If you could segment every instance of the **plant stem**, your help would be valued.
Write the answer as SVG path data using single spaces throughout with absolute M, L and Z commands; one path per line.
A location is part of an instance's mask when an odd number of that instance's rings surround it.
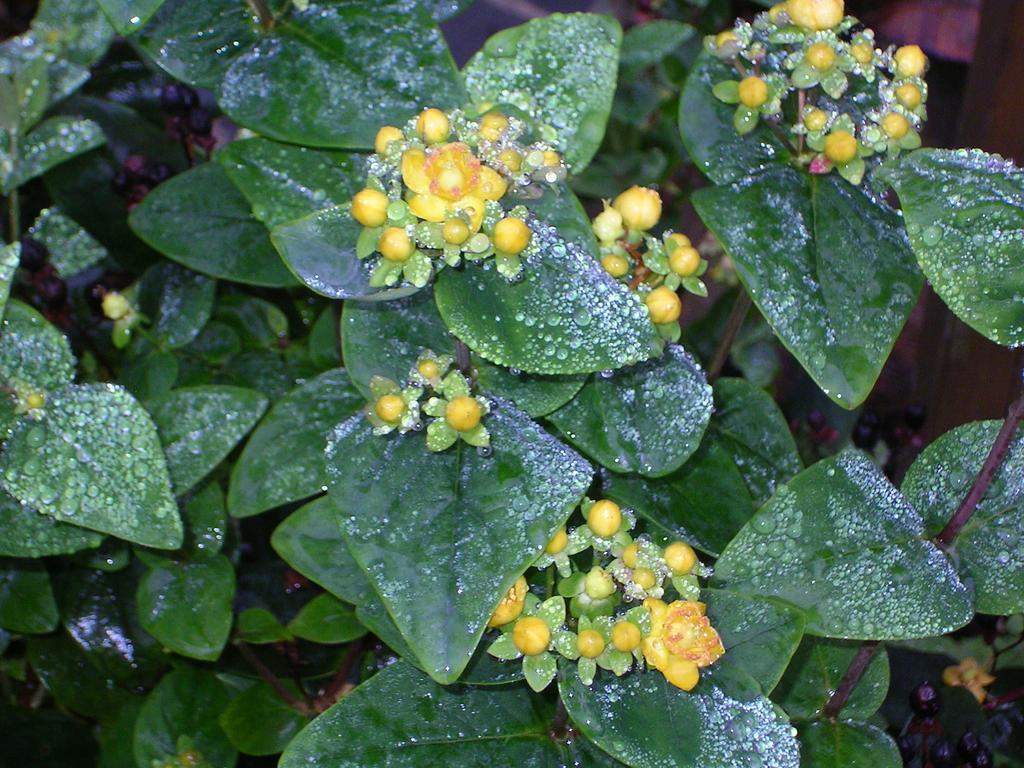
M 457 337 L 454 341 L 456 364 L 461 373 L 468 378 L 472 379 L 472 369 L 469 348 L 462 342 Z
M 1024 394 L 1011 404 L 1009 411 L 984 463 L 971 488 L 952 517 L 935 540 L 942 546 L 947 547 L 951 545 L 969 520 L 984 496 L 995 477 L 1009 448 L 1011 442 L 1024 417 Z
M 879 646 L 879 641 L 867 641 L 858 651 L 851 662 L 839 685 L 826 703 L 824 713 L 828 718 L 835 720 L 858 684 Z
M 351 672 L 362 651 L 365 638 L 359 638 L 349 644 L 344 657 L 338 669 L 320 696 L 315 699 L 313 706 L 314 711 L 318 713 L 323 712 L 337 702 L 347 682 Z
M 707 380 L 712 383 L 718 378 L 727 360 L 736 337 L 741 329 L 752 304 L 750 296 L 741 286 L 740 291 L 730 313 L 721 339 L 708 367 Z
M 263 662 L 250 647 L 249 645 L 243 642 L 236 642 L 237 647 L 241 655 L 256 671 L 263 680 L 268 683 L 275 692 L 284 702 L 297 711 L 305 715 L 315 714 L 305 702 L 296 697 L 270 669 Z
M 275 19 L 270 9 L 265 0 L 246 0 L 251 9 L 258 18 L 261 28 L 265 31 L 272 30 L 275 24 Z

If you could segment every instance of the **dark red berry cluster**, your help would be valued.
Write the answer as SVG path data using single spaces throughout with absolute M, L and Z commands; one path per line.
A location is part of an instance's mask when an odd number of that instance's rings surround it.
M 45 317 L 51 322 L 63 328 L 67 328 L 70 321 L 70 309 L 68 305 L 68 292 L 66 284 L 49 262 L 49 251 L 45 244 L 29 236 L 25 236 L 21 241 L 21 249 L 20 266 L 25 272 L 30 287 L 36 298 Z
M 111 183 L 113 190 L 124 199 L 129 210 L 133 208 L 144 199 L 151 190 L 174 175 L 174 171 L 167 163 L 151 161 L 140 155 L 129 155 L 123 162 L 121 168 L 115 175 Z
M 162 88 L 160 96 L 161 107 L 167 114 L 166 124 L 168 132 L 174 139 L 181 142 L 191 165 L 195 159 L 197 148 L 202 150 L 208 156 L 216 144 L 212 135 L 213 119 L 209 111 L 201 106 L 200 98 L 196 91 L 185 85 L 177 83 L 171 83 Z
M 927 681 L 921 683 L 911 692 L 909 701 L 913 716 L 904 733 L 896 740 L 904 765 L 916 768 L 991 768 L 994 764 L 993 753 L 971 729 L 965 730 L 955 743 L 944 736 L 942 726 L 936 719 L 941 710 L 941 701 L 938 691 L 934 685 Z

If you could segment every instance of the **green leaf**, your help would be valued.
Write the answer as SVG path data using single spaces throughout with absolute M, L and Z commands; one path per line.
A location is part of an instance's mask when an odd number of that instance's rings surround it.
M 253 685 L 234 698 L 218 719 L 221 727 L 236 748 L 243 753 L 253 755 L 273 755 L 281 752 L 306 723 L 306 717 L 284 702 L 269 684 L 261 681 Z M 295 685 L 288 680 L 281 684 L 298 697 L 298 691 Z
M 342 322 L 343 355 L 354 383 L 366 397 L 370 400 L 369 381 L 375 374 L 397 381 L 405 380 L 423 348 L 428 348 L 439 354 L 452 353 L 454 340 L 443 322 L 430 292 L 422 291 L 414 296 L 387 303 L 368 303 L 346 302 L 343 309 Z M 566 402 L 578 392 L 585 379 L 581 376 L 545 376 L 513 373 L 474 355 L 471 360 L 481 390 L 510 400 L 532 417 L 545 415 Z
M 692 197 L 698 213 L 722 243 L 736 267 L 738 275 L 772 329 L 826 394 L 843 408 L 852 409 L 862 402 L 871 390 L 900 331 L 915 304 L 923 283 L 896 212 L 835 175 L 811 176 L 789 168 L 780 168 L 729 186 L 703 189 Z
M 792 656 L 799 646 L 804 627 L 803 613 L 782 601 L 769 598 L 753 597 L 722 590 L 705 590 L 700 598 L 706 603 L 707 616 L 721 637 L 726 653 L 718 663 L 722 666 L 734 666 L 755 680 L 764 694 L 770 693 L 780 681 Z
M 31 131 L 24 139 L 15 160 L 13 169 L 1 186 L 8 192 L 43 174 L 52 168 L 76 156 L 102 145 L 105 141 L 102 129 L 93 121 L 59 116 L 47 119 Z
M 183 549 L 194 559 L 198 560 L 217 554 L 223 546 L 227 524 L 223 493 L 216 481 L 211 481 L 190 496 L 183 506 L 183 518 L 186 523 L 186 535 Z
M 221 82 L 218 97 L 219 106 L 238 123 L 273 139 L 311 146 L 337 148 L 372 148 L 377 131 L 384 124 L 401 125 L 426 104 L 444 109 L 463 106 L 466 101 L 461 82 L 441 32 L 421 3 L 404 0 L 349 0 L 345 2 L 310 2 L 307 10 L 294 9 L 278 18 L 271 31 L 260 36 L 252 47 L 233 60 Z
M 17 389 L 22 386 L 46 393 L 55 393 L 74 380 L 75 360 L 66 337 L 37 311 L 26 304 L 12 300 L 7 306 L 0 334 L 0 379 L 5 385 Z
M 118 33 L 124 36 L 130 35 L 140 29 L 158 10 L 165 0 L 96 0 Z
M 331 491 L 347 544 L 425 669 L 438 681 L 453 682 L 466 666 L 497 603 L 540 552 L 589 487 L 593 471 L 584 460 L 544 432 L 523 413 L 498 400 L 483 422 L 491 434 L 491 449 L 483 454 L 459 442 L 454 449 L 430 455 L 422 433 L 376 437 L 361 414 L 338 426 L 327 444 Z
M 217 159 L 227 172 L 232 181 L 250 202 L 254 216 L 270 229 L 327 208 L 346 203 L 364 186 L 366 175 L 363 158 L 358 155 L 322 151 L 280 143 L 261 138 L 235 140 L 218 152 Z
M 923 520 L 863 453 L 850 451 L 818 462 L 778 490 L 736 536 L 716 563 L 713 583 L 740 592 L 780 597 L 805 610 L 809 634 L 854 639 L 904 639 L 944 634 L 965 624 L 974 614 L 970 591 L 958 578 L 949 560 L 925 535 Z
M 196 338 L 211 317 L 216 293 L 216 282 L 209 277 L 190 271 L 172 263 L 163 262 L 153 266 L 144 274 L 139 283 L 138 296 L 141 311 L 151 320 L 150 333 L 164 340 L 168 347 L 175 349 L 185 346 Z
M 97 547 L 104 538 L 101 534 L 76 526 L 60 522 L 49 516 L 38 513 L 22 505 L 5 492 L 0 491 L 0 529 L 4 532 L 0 540 L 0 556 L 36 558 L 52 555 L 68 554 L 84 549 Z
M 191 489 L 221 462 L 255 425 L 267 407 L 267 398 L 255 390 L 224 386 L 202 386 L 177 389 L 147 402 L 146 406 L 156 426 L 167 457 L 167 465 L 176 494 L 181 495 Z
M 1024 430 L 1019 430 L 986 493 L 954 542 L 954 561 L 963 580 L 973 585 L 977 611 L 988 614 L 1007 615 L 1024 611 Z M 923 451 L 907 471 L 902 488 L 908 499 L 923 516 L 928 535 L 937 535 L 946 525 L 970 490 L 1001 427 L 999 420 L 965 424 L 947 432 Z
M 529 690 L 521 686 L 445 688 L 407 664 L 399 663 L 382 670 L 312 722 L 287 746 L 280 762 L 281 768 L 298 768 L 313 765 L 328 765 L 344 768 L 385 764 L 394 768 L 440 765 L 474 766 L 551 765 L 560 764 L 560 750 L 549 737 L 550 720 Z
M 346 602 L 361 605 L 372 600 L 375 595 L 364 574 L 349 552 L 343 540 L 331 497 L 325 496 L 307 504 L 294 512 L 276 528 L 271 538 L 271 544 L 280 557 L 294 569 Z
M 802 756 L 801 765 L 810 768 L 899 768 L 905 764 L 893 739 L 883 730 L 867 723 L 845 722 L 836 723 L 819 721 L 800 726 L 799 737 Z
M 614 373 L 609 377 L 602 374 L 592 377 L 573 400 L 550 415 L 549 419 L 567 439 L 606 468 L 621 473 L 631 472 L 650 477 L 661 477 L 678 469 L 698 448 L 712 412 L 712 392 L 699 365 L 680 345 L 670 345 L 662 357 Z
M 9 298 L 14 276 L 20 262 L 20 243 L 12 243 L 0 248 L 0 313 L 2 313 L 7 304 Z
M 713 437 L 706 440 L 694 455 L 679 469 L 667 476 L 655 479 L 604 473 L 602 477 L 604 494 L 622 505 L 632 507 L 647 524 L 649 530 L 672 539 L 679 538 L 709 554 L 718 555 L 753 513 L 753 503 L 743 477 L 727 450 Z
M 732 457 L 747 484 L 756 505 L 763 504 L 774 492 L 777 487 L 801 471 L 802 465 L 791 431 L 785 417 L 769 394 L 744 379 L 736 378 L 722 378 L 715 383 L 715 412 L 712 418 L 710 429 L 716 440 Z
M 29 230 L 29 235 L 45 245 L 49 252 L 49 262 L 60 276 L 66 279 L 71 277 L 109 256 L 107 250 L 76 222 L 64 214 L 54 206 L 43 210 Z
M 623 36 L 620 60 L 620 69 L 624 71 L 641 69 L 654 66 L 694 36 L 696 31 L 691 25 L 671 19 L 656 19 L 632 26 Z
M 683 142 L 691 158 L 700 170 L 716 184 L 725 184 L 756 173 L 765 168 L 785 164 L 789 158 L 789 153 L 782 143 L 762 121 L 752 133 L 743 136 L 739 135 L 733 125 L 734 107 L 717 99 L 712 92 L 713 86 L 720 82 L 735 79 L 735 71 L 709 53 L 703 51 L 697 58 L 690 72 L 680 98 L 679 111 L 679 126 Z
M 772 697 L 794 720 L 810 720 L 822 717 L 825 706 L 839 685 L 855 656 L 863 646 L 858 642 L 818 638 L 807 636 L 802 642 Z M 889 665 L 887 651 L 880 646 L 843 707 L 842 714 L 843 719 L 867 720 L 881 707 L 889 688 Z
M 269 644 L 293 640 L 294 637 L 269 610 L 258 607 L 244 609 L 238 616 L 235 629 L 236 633 L 236 639 L 250 644 Z
M 317 212 L 299 220 L 276 227 L 271 234 L 272 241 L 284 263 L 301 282 L 315 292 L 333 299 L 391 299 L 409 295 L 420 290 L 410 285 L 381 289 L 371 287 L 370 278 L 372 271 L 367 263 L 356 256 L 356 244 L 363 227 L 352 218 L 347 206 L 337 206 Z
M 959 318 L 995 343 L 1013 347 L 1024 344 L 1024 265 L 1020 259 L 1024 213 L 1021 201 L 1024 190 L 1024 172 L 1010 161 L 976 150 L 950 150 L 928 149 L 917 151 L 883 167 L 879 176 L 893 186 L 899 197 L 910 241 L 922 270 L 940 297 Z
M 167 674 L 149 695 L 141 708 L 135 728 L 134 749 L 136 764 L 142 767 L 161 763 L 179 755 L 178 739 L 186 736 L 204 760 L 212 766 L 233 766 L 237 757 L 234 749 L 218 722 L 218 718 L 229 703 L 229 696 L 223 685 L 213 673 L 184 665 Z
M 42 634 L 52 631 L 57 625 L 59 617 L 47 570 L 42 562 L 10 560 L 0 560 L 0 627 L 16 633 Z
M 110 384 L 69 386 L 47 399 L 43 421 L 23 420 L 15 427 L 0 458 L 0 482 L 19 501 L 59 520 L 106 533 L 146 546 L 174 550 L 182 544 L 182 525 L 171 494 L 168 473 L 156 429 L 148 414 L 126 391 Z
M 300 500 L 320 492 L 327 484 L 324 451 L 327 434 L 332 427 L 353 414 L 364 404 L 364 399 L 353 387 L 345 370 L 339 368 L 314 377 L 276 403 L 251 436 L 232 471 L 228 500 L 229 511 L 233 517 L 248 517 L 287 503 Z
M 64 634 L 57 634 L 49 636 L 29 638 L 27 654 L 33 670 L 62 708 L 67 708 L 81 715 L 101 721 L 106 720 L 121 707 L 127 705 L 133 698 L 130 693 L 102 674 L 91 662 L 88 655 Z
M 205 661 L 215 661 L 220 655 L 229 635 L 232 622 L 232 603 L 235 592 L 235 573 L 230 561 L 222 554 L 209 559 L 195 562 L 158 559 L 138 585 L 138 610 L 143 627 L 167 648 L 184 656 Z
M 279 287 L 294 285 L 294 280 L 272 247 L 265 228 L 252 216 L 248 201 L 232 184 L 225 171 L 217 163 L 206 163 L 178 175 L 154 189 L 130 214 L 129 223 L 135 233 L 149 245 L 183 266 L 214 277 L 260 286 Z
M 472 101 L 511 105 L 529 115 L 538 126 L 548 125 L 555 130 L 555 145 L 573 171 L 581 171 L 595 154 L 603 138 L 616 86 L 619 49 L 623 35 L 618 23 L 610 17 L 593 14 L 552 14 L 500 32 L 490 38 L 464 68 L 466 87 Z
M 135 724 L 142 702 L 138 699 L 132 699 L 129 703 L 121 707 L 108 719 L 100 724 L 98 736 L 100 744 L 100 754 L 98 768 L 136 768 L 133 752 L 133 740 Z
M 60 47 L 60 59 L 50 66 L 59 67 L 60 60 L 70 61 L 87 68 L 95 64 L 106 52 L 115 33 L 97 4 L 83 3 L 78 0 L 42 0 L 32 21 L 32 33 L 41 39 L 57 42 Z
M 353 611 L 331 595 L 321 593 L 304 606 L 288 626 L 289 631 L 298 637 L 312 642 L 324 644 L 337 644 L 349 642 L 365 634 L 366 630 L 358 621 Z
M 797 768 L 799 761 L 798 747 L 790 725 L 767 700 L 748 689 L 741 700 L 726 693 L 712 681 L 703 683 L 692 692 L 685 692 L 673 686 L 657 671 L 632 672 L 620 678 L 601 671 L 591 686 L 582 685 L 575 673 L 574 665 L 562 662 L 559 683 L 561 697 L 569 716 L 582 733 L 614 757 L 635 768 L 658 768 L 669 765 L 679 768 L 701 768 L 711 765 L 722 768 L 745 768 L 756 763 L 766 768 Z

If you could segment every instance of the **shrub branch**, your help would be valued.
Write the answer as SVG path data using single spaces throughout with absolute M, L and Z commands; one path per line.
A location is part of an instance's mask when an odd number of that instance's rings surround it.
M 867 641 L 858 651 L 852 660 L 840 683 L 825 705 L 824 713 L 830 720 L 835 720 L 855 689 L 879 647 L 879 641 Z
M 721 338 L 710 363 L 708 367 L 707 379 L 709 383 L 713 383 L 719 376 L 729 356 L 733 344 L 747 316 L 752 305 L 752 301 L 749 295 L 741 286 L 740 291 L 729 315 Z

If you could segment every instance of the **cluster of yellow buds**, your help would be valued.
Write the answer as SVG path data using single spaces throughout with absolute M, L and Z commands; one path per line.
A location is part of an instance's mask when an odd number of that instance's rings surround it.
M 360 259 L 376 258 L 369 280 L 372 287 L 392 286 L 402 280 L 422 288 L 439 268 L 494 257 L 497 269 L 510 280 L 518 276 L 522 268 L 522 255 L 530 248 L 532 237 L 525 206 L 516 205 L 507 210 L 501 202 L 516 195 L 524 197 L 536 182 L 552 183 L 565 178 L 566 169 L 559 154 L 544 143 L 522 144 L 526 126 L 520 119 L 489 110 L 475 119 L 460 111 L 448 113 L 429 107 L 403 127 L 383 126 L 374 141 L 376 153 L 369 161 L 366 187 L 352 198 L 351 215 L 363 228 L 355 249 Z
M 460 439 L 478 448 L 489 448 L 491 436 L 481 420 L 489 412 L 489 404 L 486 398 L 472 394 L 469 380 L 459 371 L 453 368 L 453 358 L 427 349 L 421 352 L 404 385 L 382 376 L 373 376 L 368 384 L 374 399 L 363 410 L 376 435 L 385 435 L 395 431 L 404 434 L 411 430 L 418 431 L 423 429 L 422 414 L 434 418 L 426 427 L 428 449 L 435 452 L 444 451 Z M 424 403 L 420 401 L 429 393 Z
M 657 190 L 634 185 L 610 201 L 604 201 L 604 209 L 592 220 L 592 229 L 599 242 L 602 267 L 614 278 L 626 283 L 642 295 L 652 321 L 662 337 L 677 342 L 681 331 L 677 322 L 683 308 L 677 292 L 680 287 L 693 294 L 706 298 L 708 290 L 700 278 L 707 269 L 707 263 L 685 235 L 667 230 L 657 237 L 649 233 L 661 220 L 662 202 Z
M 540 571 L 554 566 L 560 577 L 556 593 L 543 601 L 531 592 L 526 577 L 520 577 L 499 603 L 487 625 L 501 632 L 489 647 L 489 653 L 501 659 L 522 659 L 526 680 L 538 691 L 547 686 L 555 675 L 557 656 L 576 661 L 579 678 L 589 686 L 600 667 L 619 676 L 646 665 L 663 673 L 668 681 L 684 690 L 691 690 L 699 681 L 699 668 L 713 664 L 725 651 L 699 600 L 700 588 L 697 577 L 708 575 L 690 545 L 678 540 L 662 547 L 644 536 L 634 538 L 630 532 L 637 522 L 633 513 L 608 499 L 584 500 L 579 510 L 585 522 L 569 531 L 564 526 L 557 531 L 533 566 Z M 590 570 L 576 570 L 570 556 L 592 549 Z M 667 604 L 661 599 L 672 589 L 679 599 Z
M 132 287 L 128 292 L 122 293 L 115 291 L 107 291 L 102 295 L 101 307 L 104 317 L 113 322 L 112 339 L 114 346 L 120 349 L 125 347 L 131 340 L 132 331 L 144 320 L 143 316 L 133 304 L 130 292 L 135 291 Z
M 925 106 L 927 90 L 923 77 L 928 63 L 924 52 L 916 45 L 878 50 L 873 33 L 845 14 L 844 0 L 788 0 L 757 16 L 752 23 L 738 21 L 735 27 L 705 39 L 705 49 L 734 67 L 738 79 L 717 82 L 712 89 L 716 99 L 736 106 L 733 125 L 741 135 L 752 131 L 762 119 L 786 132 L 782 134 L 796 152 L 798 162 L 819 175 L 835 169 L 851 183 L 860 184 L 866 169 L 865 159 L 880 154 L 892 157 L 921 145 L 919 131 L 927 116 Z M 856 105 L 846 96 L 855 78 Z M 792 125 L 781 126 L 786 115 L 797 115 Z

